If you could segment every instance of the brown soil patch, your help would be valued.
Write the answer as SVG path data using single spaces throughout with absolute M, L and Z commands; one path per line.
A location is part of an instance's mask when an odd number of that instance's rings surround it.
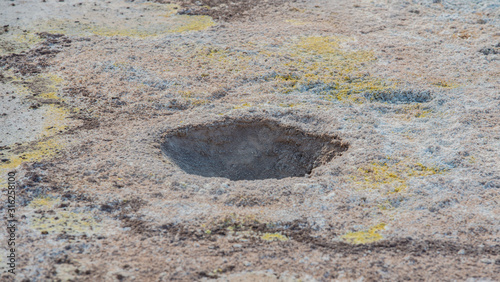
M 179 3 L 184 9 L 180 10 L 178 14 L 197 15 L 207 15 L 217 20 L 229 21 L 234 21 L 252 18 L 262 13 L 261 11 L 268 11 L 274 7 L 281 7 L 286 0 L 271 1 L 255 0 L 237 0 L 233 1 L 225 0 L 201 0 L 203 1 L 193 0 L 170 1 L 164 0 L 155 0 L 159 3 Z

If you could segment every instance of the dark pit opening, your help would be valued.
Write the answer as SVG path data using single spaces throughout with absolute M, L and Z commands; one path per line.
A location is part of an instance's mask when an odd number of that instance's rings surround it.
M 348 149 L 348 145 L 342 142 L 338 137 L 324 134 L 313 134 L 294 127 L 284 126 L 274 121 L 266 120 L 238 121 L 233 120 L 204 125 L 188 126 L 167 132 L 163 137 L 162 150 L 171 160 L 187 173 L 210 177 L 223 177 L 232 180 L 253 180 L 274 178 L 279 179 L 289 177 L 301 177 L 311 173 L 313 169 L 329 161 Z

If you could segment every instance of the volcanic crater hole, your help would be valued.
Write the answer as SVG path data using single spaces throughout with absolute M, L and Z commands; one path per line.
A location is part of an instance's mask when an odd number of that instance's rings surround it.
M 165 155 L 186 173 L 209 177 L 223 177 L 232 180 L 243 180 L 280 179 L 288 177 L 302 177 L 311 173 L 313 169 L 332 160 L 348 149 L 348 145 L 336 136 L 324 134 L 313 134 L 294 127 L 282 125 L 275 121 L 269 120 L 233 120 L 209 124 L 188 126 L 171 130 L 163 135 L 161 148 Z

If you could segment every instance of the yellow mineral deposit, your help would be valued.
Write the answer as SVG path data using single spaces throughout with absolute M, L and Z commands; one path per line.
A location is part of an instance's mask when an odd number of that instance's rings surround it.
M 0 165 L 0 173 L 6 173 L 7 171 L 17 167 L 24 162 L 35 162 L 54 157 L 60 149 L 64 148 L 64 141 L 55 135 L 67 129 L 68 123 L 69 109 L 51 102 L 42 106 L 37 110 L 42 113 L 40 119 L 43 119 L 43 130 L 36 141 L 20 145 L 23 150 L 16 150 L 16 152 L 9 151 L 5 151 L 5 158 L 9 159 L 9 162 L 2 162 Z M 52 102 L 63 101 L 56 93 L 63 82 L 62 78 L 54 74 L 48 74 L 31 78 L 25 81 L 29 84 L 37 84 L 34 82 L 39 82 L 39 84 L 31 87 L 21 86 L 16 86 L 16 93 L 21 97 L 33 96 L 33 89 L 39 88 L 44 90 L 36 96 L 40 101 L 47 100 L 51 100 Z
M 380 240 L 384 238 L 383 237 L 379 232 L 385 229 L 386 225 L 385 223 L 381 223 L 379 224 L 374 226 L 368 230 L 348 233 L 342 236 L 342 240 L 343 239 L 347 242 L 353 244 L 365 244 L 375 242 Z
M 0 56 L 17 53 L 21 53 L 30 49 L 38 43 L 43 41 L 35 32 L 25 31 L 10 31 L 0 35 Z
M 422 177 L 442 173 L 446 170 L 437 167 L 427 166 L 417 162 L 412 162 L 409 160 L 401 160 L 392 162 L 390 161 L 370 164 L 364 167 L 358 169 L 358 175 L 351 177 L 356 185 L 365 189 L 378 189 L 384 186 L 390 187 L 392 192 L 397 193 L 405 190 L 408 186 L 408 180 L 413 177 Z
M 102 227 L 94 218 L 86 213 L 80 213 L 65 211 L 59 211 L 54 214 L 46 214 L 43 216 L 37 215 L 30 219 L 29 226 L 33 229 L 40 231 L 44 234 L 57 234 L 62 233 L 72 235 L 80 235 L 85 234 L 90 235 L 98 233 Z
M 45 234 L 54 233 L 62 233 L 74 235 L 88 234 L 89 235 L 97 232 L 101 229 L 100 225 L 90 214 L 58 210 L 54 213 L 32 213 L 29 219 L 29 226 L 34 229 L 40 231 Z M 39 196 L 31 201 L 27 208 L 28 210 L 35 211 L 39 210 L 46 211 L 53 210 L 60 203 L 60 199 L 47 196 Z
M 288 238 L 285 236 L 279 233 L 264 233 L 261 237 L 262 240 L 267 241 L 288 241 Z
M 130 5 L 141 13 L 132 13 L 126 17 L 118 17 L 111 15 L 101 16 L 98 14 L 94 14 L 89 17 L 85 17 L 69 20 L 56 18 L 45 20 L 39 23 L 36 28 L 39 32 L 43 31 L 53 33 L 59 33 L 67 35 L 87 36 L 92 35 L 107 36 L 109 37 L 114 36 L 138 38 L 143 38 L 170 33 L 178 33 L 190 31 L 197 31 L 204 30 L 216 24 L 210 16 L 196 16 L 180 15 L 176 14 L 180 6 L 171 4 L 161 4 L 146 3 L 140 4 Z
M 353 38 L 328 36 L 330 37 L 313 36 L 302 38 L 294 45 L 289 49 L 293 50 L 290 55 L 295 59 L 288 65 L 296 69 L 298 74 L 304 74 L 299 77 L 288 77 L 284 80 L 296 80 L 292 88 L 296 88 L 301 85 L 320 83 L 326 86 L 319 94 L 323 95 L 328 99 L 334 99 L 342 101 L 362 102 L 366 99 L 358 94 L 383 92 L 395 89 L 396 83 L 391 81 L 378 78 L 367 75 L 363 68 L 364 64 L 375 61 L 376 59 L 372 51 L 360 50 L 353 51 L 342 48 L 342 43 L 353 41 Z

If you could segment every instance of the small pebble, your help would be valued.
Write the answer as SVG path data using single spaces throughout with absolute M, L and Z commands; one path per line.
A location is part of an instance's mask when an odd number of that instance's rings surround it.
M 493 260 L 491 259 L 484 258 L 479 261 L 486 264 L 492 264 L 493 262 Z

